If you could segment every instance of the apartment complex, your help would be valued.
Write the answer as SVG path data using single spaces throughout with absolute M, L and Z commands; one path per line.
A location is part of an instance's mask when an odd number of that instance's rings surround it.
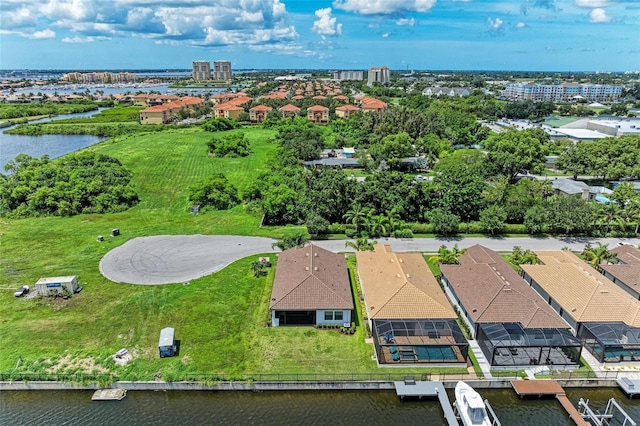
M 137 82 L 137 76 L 135 73 L 125 72 L 114 73 L 108 72 L 94 72 L 86 73 L 72 72 L 63 75 L 60 80 L 71 83 L 97 83 L 101 84 L 108 83 L 122 83 Z
M 591 102 L 615 102 L 620 98 L 622 91 L 622 86 L 616 85 L 585 84 L 569 83 L 563 83 L 558 85 L 530 83 L 513 83 L 507 84 L 503 94 L 507 99 L 515 100 L 550 101 L 550 102 L 584 100 Z
M 376 83 L 384 84 L 389 83 L 390 79 L 390 71 L 388 67 L 384 66 L 380 67 L 373 67 L 369 69 L 368 76 L 367 85 L 372 86 Z
M 214 80 L 221 80 L 228 81 L 232 80 L 232 70 L 230 61 L 214 61 L 213 76 Z
M 338 81 L 353 80 L 360 81 L 364 80 L 364 71 L 347 71 L 342 70 L 338 71 L 334 71 L 334 80 Z
M 192 62 L 192 76 L 195 81 L 207 81 L 211 79 L 211 75 L 210 62 L 202 60 Z

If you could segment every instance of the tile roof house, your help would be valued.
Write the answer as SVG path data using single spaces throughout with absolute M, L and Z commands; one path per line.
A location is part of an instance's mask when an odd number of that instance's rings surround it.
M 183 109 L 193 110 L 196 107 L 204 105 L 204 99 L 196 97 L 183 97 L 178 100 L 159 105 L 151 106 L 139 111 L 140 123 L 144 125 L 149 124 L 162 124 L 169 123 L 172 119 L 173 114 Z
M 360 251 L 356 253 L 359 274 L 366 310 L 366 315 L 371 326 L 378 362 L 382 364 L 402 362 L 417 363 L 448 363 L 453 364 L 466 363 L 467 351 L 467 343 L 456 322 L 457 315 L 427 265 L 421 253 L 394 253 L 389 246 L 377 244 L 374 251 Z
M 356 104 L 361 108 L 363 112 L 375 112 L 380 113 L 386 111 L 387 107 L 388 107 L 387 103 L 371 97 L 363 96 L 356 100 Z
M 571 334 L 569 325 L 522 278 L 498 253 L 480 245 L 474 245 L 466 250 L 465 254 L 459 258 L 460 265 L 440 264 L 445 291 L 454 305 L 458 307 L 462 317 L 469 326 L 472 333 L 492 365 L 522 365 L 551 363 L 565 365 L 579 364 L 581 345 Z M 564 356 L 566 351 L 558 350 L 557 346 L 574 348 L 571 358 Z
M 278 110 L 284 118 L 291 117 L 293 117 L 299 114 L 301 110 L 300 108 L 294 105 L 290 104 L 286 104 L 278 109 Z
M 250 121 L 254 123 L 259 123 L 263 122 L 266 118 L 269 112 L 273 111 L 272 107 L 265 105 L 258 105 L 249 109 L 249 113 L 250 117 Z
M 328 123 L 329 119 L 329 108 L 319 105 L 313 105 L 307 109 L 307 117 L 311 122 L 316 123 Z
M 602 273 L 609 279 L 636 299 L 640 300 L 640 250 L 634 246 L 626 244 L 615 248 L 609 251 L 615 254 L 618 260 L 618 264 L 604 264 L 598 265 Z
M 535 251 L 542 264 L 536 265 L 521 265 L 524 279 L 576 330 L 576 335 L 581 338 L 586 348 L 601 362 L 620 362 L 626 357 L 634 358 L 636 353 L 640 353 L 640 302 L 572 253 L 567 251 Z
M 223 103 L 213 105 L 213 112 L 215 118 L 219 118 L 238 119 L 241 114 L 245 111 L 243 107 L 231 101 Z
M 361 110 L 360 109 L 354 105 L 348 104 L 337 107 L 335 110 L 336 116 L 342 118 L 347 118 L 351 115 Z
M 344 255 L 331 252 L 313 245 L 298 247 L 283 251 L 279 256 L 274 281 L 270 304 L 273 326 L 294 325 L 345 324 L 351 322 L 354 305 L 349 276 Z

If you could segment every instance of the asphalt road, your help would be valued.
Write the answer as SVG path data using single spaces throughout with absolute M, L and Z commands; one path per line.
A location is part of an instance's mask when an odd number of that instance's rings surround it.
M 259 237 L 190 235 L 188 236 L 159 236 L 135 238 L 110 251 L 104 256 L 99 265 L 100 271 L 104 276 L 114 282 L 147 285 L 153 285 L 184 282 L 217 272 L 236 260 L 253 255 L 278 251 L 271 246 L 277 240 Z M 420 238 L 410 239 L 378 238 L 377 243 L 390 245 L 396 252 L 436 252 L 442 244 L 451 247 L 455 244 L 462 248 L 480 244 L 497 251 L 511 251 L 514 246 L 535 250 L 558 250 L 565 247 L 578 252 L 587 243 L 601 242 L 613 248 L 622 242 L 636 245 L 640 244 L 640 238 L 625 239 L 611 238 L 598 239 L 594 238 L 519 238 Z M 315 245 L 334 252 L 353 252 L 353 249 L 345 246 L 345 240 L 333 240 L 329 241 L 313 241 Z

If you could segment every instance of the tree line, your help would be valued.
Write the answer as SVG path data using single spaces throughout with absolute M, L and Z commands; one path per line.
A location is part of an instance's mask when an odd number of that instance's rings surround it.
M 125 210 L 138 203 L 138 196 L 130 184 L 132 174 L 116 159 L 105 155 L 88 152 L 80 152 L 51 161 L 46 155 L 39 159 L 23 154 L 19 155 L 5 166 L 8 175 L 0 175 L 0 215 L 10 217 L 49 216 L 69 216 L 84 213 L 97 213 L 116 212 Z

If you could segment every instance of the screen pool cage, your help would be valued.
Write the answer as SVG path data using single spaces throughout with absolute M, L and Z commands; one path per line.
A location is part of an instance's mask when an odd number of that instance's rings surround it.
M 613 323 L 581 323 L 579 330 L 579 335 L 585 347 L 597 358 L 599 362 L 609 362 L 640 361 L 640 328 L 632 327 L 620 322 Z
M 402 363 L 421 364 L 466 364 L 468 355 L 468 344 L 455 319 L 430 320 L 426 319 L 387 319 L 383 320 L 373 320 L 372 333 L 379 364 L 398 364 Z
M 510 367 L 536 365 L 579 366 L 582 346 L 580 339 L 572 335 L 568 329 L 546 328 L 525 328 L 519 323 L 479 323 L 477 339 L 482 350 L 492 366 Z

